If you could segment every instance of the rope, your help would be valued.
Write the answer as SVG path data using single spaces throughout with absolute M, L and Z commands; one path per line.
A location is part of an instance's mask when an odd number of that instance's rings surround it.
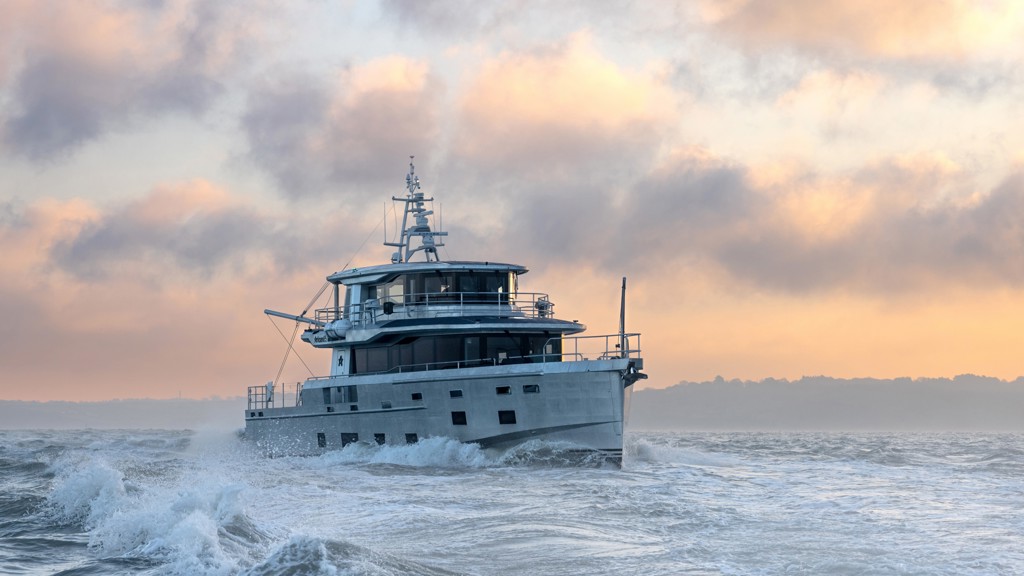
M 297 350 L 294 349 L 293 342 L 299 327 L 297 322 L 290 340 L 287 338 L 270 316 L 267 316 L 268 319 L 286 342 L 289 351 L 294 352 L 296 356 L 307 370 L 311 376 L 316 376 L 299 354 Z M 274 382 L 275 384 L 279 382 L 288 357 L 288 352 L 287 352 L 282 362 Z
M 286 342 L 287 348 L 276 377 L 274 381 L 275 385 L 279 383 L 290 353 L 294 351 L 296 356 L 307 370 L 311 376 L 316 376 L 294 348 L 293 344 L 299 330 L 300 322 L 296 321 L 291 338 L 286 338 L 275 322 L 268 315 L 268 319 Z M 346 270 L 354 259 L 362 250 L 365 245 L 386 220 L 389 214 L 386 213 L 366 237 L 342 268 L 341 271 Z M 312 308 L 321 297 L 330 285 L 330 281 L 325 281 L 316 294 L 308 303 L 299 316 L 305 316 L 308 311 Z

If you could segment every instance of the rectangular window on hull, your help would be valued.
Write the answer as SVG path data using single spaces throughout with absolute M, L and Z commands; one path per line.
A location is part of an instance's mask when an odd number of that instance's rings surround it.
M 422 393 L 417 392 L 411 394 L 411 399 L 414 401 L 422 401 Z
M 391 409 L 393 404 L 389 401 L 382 401 L 381 404 L 381 408 L 384 409 Z
M 498 412 L 499 422 L 501 424 L 517 424 L 516 415 L 514 410 L 504 410 Z
M 454 411 L 451 413 L 452 419 L 452 425 L 460 425 L 464 426 L 467 425 L 467 419 L 465 411 Z
M 375 432 L 374 437 L 375 442 L 379 445 L 381 445 L 385 444 L 386 439 L 384 433 L 376 433 Z
M 509 386 L 500 386 L 496 387 L 496 394 L 499 395 L 510 395 L 511 393 L 511 387 Z
M 418 438 L 417 434 L 413 433 L 406 433 L 405 435 L 406 443 L 409 444 L 414 444 L 418 442 Z
M 335 400 L 339 403 L 347 403 L 358 402 L 358 396 L 357 387 L 353 385 L 349 385 L 347 386 L 340 386 L 336 387 L 336 393 Z
M 327 447 L 326 446 L 326 437 L 325 433 L 320 432 L 322 433 L 317 433 L 317 443 L 318 447 L 323 448 Z
M 340 433 L 341 441 L 342 448 L 352 443 L 358 442 L 358 433 Z
M 454 390 L 450 390 L 450 397 L 453 398 L 462 398 L 463 396 L 463 391 L 460 389 L 456 389 Z
M 535 394 L 540 392 L 540 388 L 538 384 L 524 384 L 523 387 L 523 394 Z

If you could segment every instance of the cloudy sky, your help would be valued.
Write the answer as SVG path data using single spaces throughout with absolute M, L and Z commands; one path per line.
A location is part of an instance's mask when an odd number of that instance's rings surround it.
M 1024 5 L 1015 0 L 765 0 L 425 2 L 196 2 L 185 0 L 74 2 L 5 0 L 0 12 L 0 399 L 71 399 L 233 396 L 276 375 L 292 325 L 263 317 L 263 307 L 301 312 L 330 271 L 388 260 L 380 225 L 389 196 L 402 193 L 409 155 L 414 154 L 425 190 L 439 200 L 449 238 L 443 257 L 518 262 L 531 268 L 520 288 L 550 293 L 560 316 L 586 322 L 595 333 L 616 329 L 619 277 L 630 277 L 628 328 L 642 332 L 650 388 L 709 378 L 927 377 L 974 373 L 1010 379 L 1024 373 Z M 326 370 L 323 358 L 302 348 L 302 356 L 317 375 Z M 284 377 L 301 380 L 307 369 L 293 360 Z

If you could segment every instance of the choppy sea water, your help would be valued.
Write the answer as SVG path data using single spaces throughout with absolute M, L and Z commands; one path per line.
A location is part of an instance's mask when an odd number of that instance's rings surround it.
M 536 444 L 508 453 L 494 453 L 442 439 L 428 439 L 410 447 L 353 446 L 319 457 L 265 458 L 231 432 L 125 431 L 0 432 L 0 574 L 616 574 L 859 574 L 1024 574 L 1024 434 L 889 434 L 629 433 L 623 469 L 563 459 L 564 446 Z

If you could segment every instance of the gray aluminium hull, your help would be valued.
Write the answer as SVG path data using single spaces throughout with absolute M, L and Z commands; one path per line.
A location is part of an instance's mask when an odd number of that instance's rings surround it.
M 246 437 L 271 454 L 309 455 L 340 448 L 353 441 L 399 444 L 413 443 L 428 437 L 445 437 L 490 448 L 508 448 L 531 439 L 568 442 L 583 449 L 603 452 L 611 461 L 621 461 L 625 386 L 624 376 L 630 359 L 610 359 L 440 370 L 425 372 L 341 377 L 308 381 L 303 389 L 301 406 L 246 410 Z

